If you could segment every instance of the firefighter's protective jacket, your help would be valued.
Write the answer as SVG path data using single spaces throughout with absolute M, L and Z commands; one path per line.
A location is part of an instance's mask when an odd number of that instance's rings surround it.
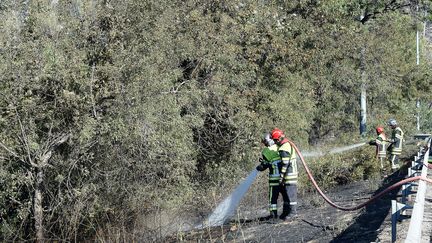
M 375 140 L 376 148 L 376 154 L 377 158 L 386 158 L 386 147 L 387 143 L 386 140 L 386 136 L 384 133 L 380 133 Z
M 375 145 L 376 147 L 376 157 L 379 158 L 386 158 L 387 142 L 387 141 L 386 137 L 384 133 L 380 133 L 375 139 L 376 140 L 372 140 L 368 143 L 371 145 Z
M 278 151 L 282 161 L 281 176 L 282 178 L 283 176 L 284 183 L 287 185 L 293 184 L 297 184 L 298 175 L 298 171 L 296 159 L 296 153 L 294 149 L 288 141 L 283 141 L 281 146 L 279 147 Z
M 393 129 L 391 138 L 390 143 L 391 141 L 391 155 L 401 155 L 402 150 L 402 146 L 404 133 L 400 127 L 397 127 Z

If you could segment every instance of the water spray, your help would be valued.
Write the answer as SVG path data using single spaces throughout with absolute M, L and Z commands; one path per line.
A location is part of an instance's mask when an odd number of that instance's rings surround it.
M 326 153 L 322 151 L 305 152 L 303 155 L 303 157 L 319 157 L 324 156 L 328 154 L 332 154 L 344 152 L 349 150 L 353 149 L 366 145 L 366 142 L 361 142 L 363 143 L 359 143 L 347 146 L 331 149 L 330 151 Z
M 201 224 L 194 227 L 200 229 L 206 227 L 218 226 L 223 225 L 226 220 L 227 220 L 233 215 L 241 200 L 250 187 L 254 181 L 258 173 L 258 171 L 254 169 L 244 181 L 238 185 L 236 189 L 226 198 L 220 203 L 209 217 Z

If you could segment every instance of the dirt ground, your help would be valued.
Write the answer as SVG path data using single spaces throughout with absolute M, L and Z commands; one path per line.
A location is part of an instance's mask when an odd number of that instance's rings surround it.
M 397 189 L 359 210 L 353 211 L 341 211 L 330 206 L 317 194 L 302 195 L 299 199 L 298 217 L 293 220 L 286 222 L 280 220 L 274 221 L 264 220 L 268 213 L 264 207 L 240 211 L 233 219 L 222 226 L 213 227 L 197 230 L 192 230 L 165 240 L 171 242 L 291 242 L 391 242 L 391 224 L 390 220 L 391 200 L 397 198 Z M 396 173 L 385 178 L 379 178 L 374 181 L 362 181 L 340 186 L 326 193 L 331 200 L 339 205 L 348 207 L 358 205 L 403 178 Z

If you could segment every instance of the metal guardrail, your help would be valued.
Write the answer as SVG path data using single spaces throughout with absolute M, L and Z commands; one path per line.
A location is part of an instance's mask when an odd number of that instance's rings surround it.
M 422 236 L 422 228 L 424 208 L 427 184 L 424 180 L 419 180 L 417 183 L 407 186 L 408 188 L 417 187 L 417 192 L 415 198 L 414 204 L 412 207 L 411 219 L 410 222 L 407 235 L 406 234 L 405 242 L 409 243 L 414 242 L 421 242 Z M 425 149 L 422 146 L 412 162 L 412 167 L 408 169 L 408 176 L 416 176 L 419 174 L 424 177 L 426 177 L 428 172 L 428 160 L 430 151 Z M 417 135 L 416 138 L 424 139 L 427 144 L 427 148 L 430 148 L 431 143 L 431 139 L 430 134 L 423 134 L 421 135 Z M 404 193 L 408 198 L 410 200 L 411 193 L 408 191 Z M 393 237 L 393 231 L 392 233 L 392 242 L 396 241 L 396 237 Z M 392 224 L 393 227 L 393 221 Z
M 407 236 L 404 242 L 421 242 L 422 235 L 421 228 L 423 221 L 424 206 L 426 191 L 427 183 L 424 181 L 418 181 L 418 191 L 416 195 L 415 201 L 408 231 Z M 423 166 L 428 164 L 429 151 L 423 151 L 423 157 L 421 160 L 423 164 L 421 172 L 421 176 L 427 177 L 428 166 Z M 430 139 L 427 146 L 430 147 Z
M 401 202 L 392 199 L 392 213 L 391 217 L 392 223 L 392 242 L 396 242 L 396 235 L 397 231 L 396 226 L 398 221 L 409 217 L 405 215 L 407 209 L 412 209 L 410 224 L 405 241 L 409 243 L 414 242 L 420 242 L 422 237 L 421 232 L 421 228 L 423 220 L 424 204 L 427 184 L 422 179 L 417 182 L 411 182 L 403 185 L 401 192 Z M 410 169 L 409 167 L 407 177 L 414 177 L 420 175 L 426 177 L 427 175 L 428 166 L 423 166 L 428 164 L 429 150 L 427 151 L 422 147 L 413 160 Z M 428 148 L 431 146 L 431 134 L 418 134 L 414 138 L 425 140 Z M 412 202 L 411 198 L 412 194 L 416 194 L 414 203 L 411 207 Z

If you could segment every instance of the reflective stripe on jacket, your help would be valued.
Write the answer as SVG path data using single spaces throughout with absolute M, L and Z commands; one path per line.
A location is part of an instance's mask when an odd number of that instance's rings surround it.
M 296 155 L 295 151 L 289 142 L 286 142 L 280 146 L 278 150 L 282 160 L 282 165 L 281 172 L 284 176 L 285 184 L 297 184 L 298 172 L 298 170 L 296 160 Z
M 263 159 L 270 163 L 269 164 L 268 169 L 269 167 L 269 185 L 272 186 L 277 186 L 279 185 L 279 181 L 280 175 L 279 168 L 281 160 L 280 156 L 278 152 L 278 148 L 276 144 L 273 145 L 265 148 L 262 152 Z
M 404 133 L 400 127 L 396 127 L 394 130 L 393 128 L 391 140 L 392 144 L 391 155 L 400 155 L 402 151 L 402 145 Z
M 377 150 L 376 152 L 376 156 L 379 158 L 385 158 L 386 156 L 386 147 L 387 143 L 386 141 L 386 137 L 384 133 L 382 133 L 378 135 L 378 136 L 375 140 Z

